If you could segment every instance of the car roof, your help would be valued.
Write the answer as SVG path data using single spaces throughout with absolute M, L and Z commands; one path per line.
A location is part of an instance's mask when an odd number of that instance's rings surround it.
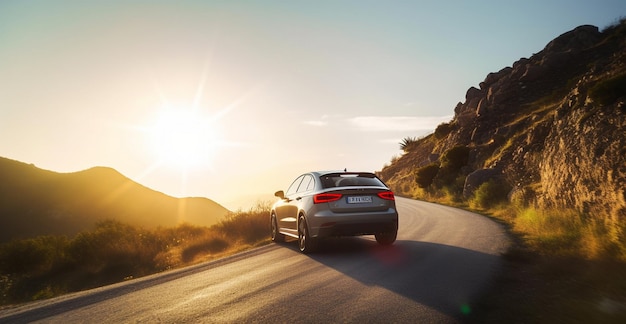
M 368 171 L 359 172 L 340 170 L 329 170 L 325 171 L 316 171 L 308 172 L 318 177 L 330 174 L 339 174 L 352 175 L 365 174 L 369 174 L 376 175 L 372 172 L 366 172 Z

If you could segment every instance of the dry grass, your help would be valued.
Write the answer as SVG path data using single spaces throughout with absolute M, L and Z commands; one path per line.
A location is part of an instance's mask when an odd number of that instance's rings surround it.
M 491 217 L 505 225 L 513 238 L 513 245 L 503 256 L 503 269 L 496 278 L 493 287 L 477 302 L 469 319 L 470 322 L 484 323 L 626 323 L 626 240 L 624 234 L 625 224 L 603 222 L 572 210 L 540 210 L 530 207 L 521 207 L 503 201 L 485 208 L 476 206 L 470 208 L 470 201 L 460 203 L 448 194 L 443 193 L 422 195 L 423 199 L 470 209 Z
M 626 242 L 620 234 L 622 225 L 603 222 L 573 210 L 540 210 L 533 208 L 521 208 L 510 205 L 501 205 L 485 212 L 508 223 L 515 234 L 523 236 L 525 244 L 532 250 L 547 256 L 556 256 L 571 257 L 589 260 L 611 260 L 619 262 L 626 262 Z
M 506 223 L 514 239 L 514 244 L 503 257 L 504 268 L 491 291 L 481 301 L 474 318 L 475 322 L 504 323 L 622 323 L 626 322 L 626 255 L 622 252 L 625 243 L 612 240 L 609 234 L 612 230 L 612 225 L 599 222 L 573 210 L 544 210 L 502 204 L 489 210 L 480 211 Z
M 15 241 L 0 245 L 0 304 L 8 304 L 53 297 L 65 293 L 92 288 L 217 258 L 249 248 L 269 241 L 269 203 L 261 203 L 249 210 L 232 213 L 219 223 L 210 227 L 203 227 L 183 224 L 173 228 L 161 228 L 150 231 L 114 221 L 107 221 L 99 223 L 94 230 L 80 233 L 72 238 L 61 236 L 45 236 Z

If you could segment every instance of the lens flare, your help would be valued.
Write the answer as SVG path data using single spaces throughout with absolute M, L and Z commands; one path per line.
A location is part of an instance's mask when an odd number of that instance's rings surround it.
M 152 149 L 158 158 L 160 163 L 176 167 L 187 168 L 209 164 L 213 158 L 219 145 L 219 135 L 218 125 L 210 118 L 199 113 L 182 109 L 170 109 L 162 111 L 150 129 L 151 141 Z

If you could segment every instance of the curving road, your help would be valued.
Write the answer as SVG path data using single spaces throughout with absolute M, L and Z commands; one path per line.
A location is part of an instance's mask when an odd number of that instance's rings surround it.
M 451 323 L 463 321 L 464 314 L 471 312 L 472 302 L 487 286 L 500 264 L 499 255 L 506 250 L 510 241 L 501 227 L 485 217 L 462 210 L 398 197 L 397 205 L 400 216 L 400 229 L 397 242 L 393 246 L 385 248 L 378 246 L 372 237 L 333 239 L 324 243 L 320 252 L 311 256 L 302 255 L 297 250 L 296 242 L 269 245 L 225 259 L 166 273 L 0 311 L 0 322 L 42 322 L 51 323 L 96 322 L 100 323 L 141 322 L 151 323 L 216 322 L 423 322 Z

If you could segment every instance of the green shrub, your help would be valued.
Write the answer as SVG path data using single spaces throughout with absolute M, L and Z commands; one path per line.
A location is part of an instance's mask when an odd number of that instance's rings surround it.
M 484 209 L 495 207 L 497 205 L 507 201 L 507 195 L 510 190 L 509 186 L 500 181 L 491 180 L 482 184 L 475 190 L 473 199 L 471 202 L 472 207 Z
M 590 89 L 589 92 L 590 97 L 596 102 L 603 105 L 609 105 L 613 103 L 618 99 L 626 96 L 626 73 L 607 80 L 599 82 Z
M 448 185 L 443 186 L 440 190 L 442 194 L 442 201 L 446 204 L 452 205 L 463 202 L 462 191 L 465 178 L 464 176 L 460 176 L 452 183 Z M 461 180 L 459 184 L 459 179 Z
M 455 172 L 459 170 L 464 166 L 468 164 L 470 151 L 469 147 L 463 146 L 456 146 L 446 152 L 441 158 L 441 167 L 450 171 Z
M 464 179 L 466 175 L 462 168 L 467 165 L 469 160 L 469 156 L 470 148 L 463 146 L 456 146 L 444 153 L 441 159 L 441 163 L 439 171 L 433 181 L 433 186 L 437 189 L 442 190 L 444 187 L 450 193 L 454 193 L 462 191 Z M 459 184 L 458 177 L 462 177 L 463 181 Z
M 439 164 L 433 163 L 426 166 L 420 168 L 416 171 L 415 176 L 415 180 L 417 183 L 419 188 L 428 188 L 432 184 L 434 179 L 437 175 L 439 171 Z
M 51 269 L 55 263 L 65 259 L 65 251 L 68 245 L 68 239 L 63 236 L 59 237 L 49 236 L 43 236 L 35 238 L 15 241 L 3 244 L 0 248 L 0 272 L 6 274 L 42 273 Z
M 442 124 L 438 125 L 434 132 L 434 134 L 435 138 L 439 140 L 444 138 L 449 135 L 449 134 L 453 129 L 454 128 L 453 124 L 449 123 L 440 123 Z
M 142 233 L 137 229 L 132 226 L 115 221 L 105 221 L 97 224 L 95 231 L 79 233 L 72 241 L 69 248 L 70 256 L 77 265 L 96 270 L 113 264 L 117 266 L 127 265 L 127 268 L 135 268 L 152 267 L 152 260 L 158 251 L 162 248 L 146 233 Z

